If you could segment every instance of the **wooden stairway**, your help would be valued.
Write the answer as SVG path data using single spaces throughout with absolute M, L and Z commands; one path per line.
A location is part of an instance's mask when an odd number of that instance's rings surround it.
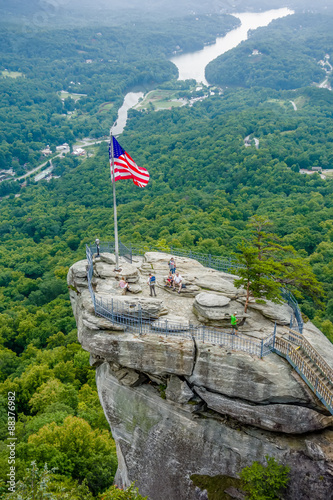
M 291 330 L 285 334 L 280 336 L 276 336 L 274 344 L 273 351 L 288 360 L 288 361 L 307 384 L 314 393 L 326 407 L 333 416 L 333 369 L 328 364 L 303 336 Z

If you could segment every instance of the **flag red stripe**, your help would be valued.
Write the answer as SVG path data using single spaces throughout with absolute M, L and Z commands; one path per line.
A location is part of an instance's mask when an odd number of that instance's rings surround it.
M 118 166 L 124 166 L 125 168 L 129 168 L 133 173 L 133 175 L 138 174 L 138 175 L 142 174 L 147 175 L 148 174 L 147 170 L 142 167 L 138 167 L 138 166 L 127 153 L 114 160 L 114 164 Z
M 149 172 L 144 168 L 137 165 L 131 157 L 130 155 L 125 152 L 119 156 L 114 158 L 114 171 L 115 182 L 122 179 L 132 179 L 135 184 L 140 187 L 144 187 L 148 184 L 149 178 Z M 112 161 L 110 157 L 111 177 L 113 180 L 112 169 Z

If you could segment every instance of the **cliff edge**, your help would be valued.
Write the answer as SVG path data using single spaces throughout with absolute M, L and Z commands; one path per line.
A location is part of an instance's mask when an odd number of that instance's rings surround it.
M 333 417 L 287 361 L 273 352 L 261 358 L 252 346 L 263 345 L 273 333 L 275 323 L 282 336 L 289 324 L 291 311 L 288 305 L 250 303 L 248 315 L 243 315 L 244 291 L 235 289 L 232 275 L 206 268 L 194 260 L 178 257 L 177 267 L 187 286 L 179 295 L 164 286 L 168 270 L 169 254 L 148 252 L 144 257 L 135 257 L 131 265 L 121 259 L 121 272 L 115 271 L 114 256 L 106 253 L 94 259 L 89 292 L 87 276 L 88 260 L 78 262 L 69 269 L 68 282 L 73 310 L 77 324 L 79 341 L 84 349 L 91 353 L 91 364 L 96 367 L 96 379 L 100 399 L 117 445 L 118 463 L 116 484 L 126 486 L 135 481 L 142 495 L 148 495 L 149 500 L 206 500 L 208 495 L 193 483 L 193 475 L 215 477 L 236 478 L 241 470 L 256 460 L 263 462 L 266 454 L 291 467 L 291 480 L 285 495 L 287 499 L 328 500 L 333 498 Z M 333 367 L 333 346 L 313 324 L 306 323 L 303 336 L 313 343 L 329 365 Z M 235 311 L 243 322 L 238 338 L 230 336 L 230 314 Z M 95 314 L 95 306 L 91 293 L 107 305 L 109 319 Z M 148 272 L 153 272 L 157 278 L 156 297 L 149 297 Z M 122 296 L 118 281 L 122 275 L 130 285 L 131 291 Z M 137 328 L 143 317 L 145 327 Z

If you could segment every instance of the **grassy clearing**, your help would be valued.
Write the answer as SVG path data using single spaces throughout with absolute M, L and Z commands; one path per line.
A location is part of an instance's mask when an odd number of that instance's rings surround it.
M 2 76 L 6 77 L 15 78 L 22 77 L 23 75 L 23 73 L 19 72 L 4 70 L 1 72 Z
M 152 106 L 156 110 L 165 109 L 169 109 L 173 107 L 179 107 L 185 104 L 183 103 L 185 102 L 177 100 L 177 95 L 175 91 L 169 90 L 153 90 L 146 95 L 143 100 L 138 103 L 135 107 L 135 109 L 140 110 L 146 109 Z
M 282 108 L 286 110 L 288 110 L 292 109 L 292 105 L 291 105 L 290 101 L 287 101 L 279 99 L 270 99 L 265 102 L 272 104 L 275 104 Z
M 327 177 L 325 178 L 333 179 L 333 169 L 328 170 L 324 169 L 322 173 Z
M 60 91 L 58 94 L 61 99 L 65 99 L 69 97 L 76 101 L 80 99 L 80 98 L 85 96 L 88 94 L 84 94 L 70 93 L 66 91 Z
M 107 113 L 114 108 L 114 106 L 111 102 L 107 102 L 100 105 L 98 113 L 103 113 L 107 112 Z
M 308 101 L 308 99 L 307 98 L 303 96 L 299 96 L 294 99 L 294 101 L 298 109 L 302 108 Z

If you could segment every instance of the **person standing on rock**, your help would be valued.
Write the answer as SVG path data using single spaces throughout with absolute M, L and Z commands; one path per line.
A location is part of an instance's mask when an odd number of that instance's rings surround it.
M 147 282 L 150 288 L 150 296 L 153 296 L 153 292 L 156 298 L 156 293 L 155 288 L 156 280 L 155 276 L 150 273 L 149 272 L 149 276 Z
M 231 315 L 230 321 L 231 319 L 232 334 L 237 335 L 238 335 L 238 320 L 236 316 L 237 316 L 237 312 L 236 312 L 232 314 Z
M 97 237 L 95 240 L 96 248 L 96 254 L 92 257 L 97 258 L 95 257 L 100 257 L 100 241 Z
M 172 257 L 168 263 L 170 272 L 173 274 L 175 274 L 176 270 L 176 266 L 175 259 Z

